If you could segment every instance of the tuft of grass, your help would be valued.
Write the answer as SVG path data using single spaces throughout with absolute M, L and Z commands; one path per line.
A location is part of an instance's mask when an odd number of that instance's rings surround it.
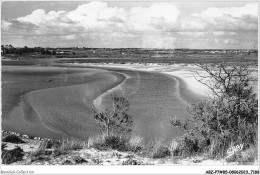
M 166 146 L 160 145 L 162 146 L 159 147 L 153 152 L 153 156 L 151 157 L 156 158 L 165 158 L 171 156 L 171 153 L 168 147 Z
M 49 157 L 52 153 L 52 151 L 48 150 L 46 150 L 47 141 L 44 141 L 40 143 L 40 145 L 36 151 L 30 153 L 29 157 L 31 161 L 31 162 L 40 161 L 45 161 L 50 160 L 50 157 Z
M 170 142 L 169 149 L 170 151 L 172 156 L 178 156 L 180 151 L 180 147 L 179 149 L 180 145 L 179 142 L 175 139 L 174 139 Z
M 229 163 L 232 162 L 237 162 L 242 159 L 241 154 L 239 153 L 235 153 L 231 156 L 230 156 L 224 160 L 227 160 L 225 161 Z
M 65 139 L 67 140 L 62 140 L 60 145 L 58 147 L 54 148 L 54 155 L 57 156 L 61 155 L 66 154 L 71 150 L 78 150 L 82 149 L 86 146 L 86 142 L 84 140 L 74 139 Z
M 93 137 L 89 138 L 88 145 L 90 147 L 92 147 L 99 150 L 108 150 L 112 149 L 113 150 L 124 151 L 128 151 L 129 149 L 128 143 L 128 139 L 126 137 L 118 135 L 113 135 L 107 136 L 103 134 Z
M 112 134 L 109 136 L 108 136 L 105 134 L 101 134 L 89 138 L 88 141 L 88 148 L 92 147 L 93 148 L 100 150 L 111 150 L 125 151 L 138 152 L 142 150 L 144 146 L 143 143 L 143 138 L 139 136 L 135 135 L 130 136 L 122 135 Z
M 30 154 L 30 156 L 31 162 L 40 161 L 46 161 L 50 160 L 50 157 L 49 157 L 52 153 L 51 151 L 39 150 L 36 151 Z
M 87 145 L 88 148 L 93 148 L 97 147 L 98 144 L 102 144 L 104 141 L 106 136 L 103 132 L 103 134 L 93 136 L 88 138 Z
M 17 136 L 13 134 L 9 135 L 8 135 L 2 139 L 3 142 L 16 143 L 25 143 L 25 141 L 24 141 Z
M 167 145 L 162 143 L 161 140 L 156 140 L 153 144 L 153 146 L 151 152 L 151 157 L 156 159 L 159 158 L 165 158 L 171 156 L 171 154 L 170 150 Z
M 118 136 L 114 135 L 112 136 L 110 136 L 106 137 L 105 141 L 104 142 L 104 146 L 110 148 L 114 150 L 123 151 L 128 151 L 127 143 L 127 139 L 126 139 L 123 137 Z
M 250 147 L 242 151 L 234 153 L 233 155 L 227 158 L 226 157 L 226 162 L 237 162 L 241 165 L 251 165 L 256 163 L 258 158 L 257 156 L 258 154 L 257 146 L 255 146 L 251 145 Z
M 46 144 L 46 148 L 48 149 L 53 148 L 57 148 L 61 145 L 60 141 L 56 140 L 48 140 Z
M 257 162 L 258 156 L 257 158 L 258 154 L 258 151 L 257 146 L 252 146 L 247 149 L 243 151 L 241 151 L 240 156 L 241 154 L 241 158 L 242 159 L 238 160 L 239 164 L 247 165 L 248 164 L 255 164 Z
M 4 164 L 8 164 L 18 161 L 22 160 L 23 156 L 24 156 L 24 152 L 23 149 L 22 149 L 18 146 L 15 147 L 15 148 L 11 150 L 7 150 L 3 149 L 2 152 L 1 159 L 2 157 L 2 163 Z
M 136 135 L 132 135 L 129 140 L 128 142 L 129 144 L 129 150 L 133 152 L 138 152 L 142 150 L 144 146 L 143 139 L 141 136 Z

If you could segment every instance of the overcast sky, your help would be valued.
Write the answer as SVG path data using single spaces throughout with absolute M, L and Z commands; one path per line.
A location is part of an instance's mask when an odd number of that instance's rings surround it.
M 258 38 L 257 34 L 258 26 L 258 2 L 173 2 L 153 1 L 147 2 L 108 2 L 104 1 L 100 2 L 96 1 L 75 2 L 69 1 L 61 2 L 22 2 L 8 1 L 2 2 L 1 17 L 1 38 L 2 44 L 11 44 L 17 47 L 25 46 L 33 47 L 37 46 L 48 47 L 102 47 L 119 48 L 124 47 L 147 48 L 184 48 L 207 49 L 251 49 L 258 47 Z

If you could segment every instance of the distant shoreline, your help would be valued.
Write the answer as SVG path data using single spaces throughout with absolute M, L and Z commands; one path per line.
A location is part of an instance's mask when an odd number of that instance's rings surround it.
M 196 73 L 197 72 L 203 73 L 203 70 L 197 66 L 193 63 L 180 63 L 176 64 L 162 63 L 126 63 L 122 64 L 118 63 L 79 63 L 75 62 L 73 63 L 62 63 L 64 64 L 70 66 L 68 65 L 79 66 L 87 66 L 95 68 L 116 68 L 141 71 L 155 72 L 164 74 L 169 76 L 172 77 L 180 79 L 187 85 L 190 90 L 197 94 L 205 97 L 209 97 L 211 93 L 211 90 L 206 86 L 202 84 L 195 79 Z M 251 66 L 255 71 L 253 72 L 255 72 L 253 76 L 258 76 L 258 67 L 257 65 Z M 254 92 L 258 95 L 257 84 L 253 87 Z
M 202 96 L 207 97 L 210 92 L 208 88 L 200 83 L 196 80 L 194 79 L 193 74 L 197 71 L 202 71 L 202 70 L 193 64 L 176 64 L 172 65 L 166 64 L 152 64 L 154 63 L 146 64 L 142 63 L 138 64 L 137 63 L 131 64 L 115 64 L 111 63 L 109 64 L 95 63 L 97 64 L 91 63 L 68 63 L 65 65 L 69 65 L 78 66 L 78 65 L 85 66 L 89 66 L 95 68 L 116 68 L 133 70 L 142 71 L 154 72 L 161 73 L 167 75 L 171 77 L 178 78 L 185 82 L 189 89 L 193 91 L 195 93 Z

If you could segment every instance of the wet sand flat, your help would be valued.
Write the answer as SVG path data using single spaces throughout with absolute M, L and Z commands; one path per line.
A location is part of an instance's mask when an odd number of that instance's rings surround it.
M 186 107 L 192 103 L 196 102 L 201 97 L 191 92 L 181 78 L 171 76 L 156 72 L 152 72 L 137 70 L 129 70 L 122 68 L 109 68 L 81 67 L 49 67 L 17 66 L 14 67 L 10 66 L 2 69 L 3 76 L 2 80 L 3 84 L 2 91 L 3 117 L 2 128 L 8 130 L 15 131 L 35 136 L 56 138 L 69 137 L 76 137 L 83 138 L 94 134 L 99 131 L 95 122 L 92 118 L 92 109 L 96 107 L 103 109 L 111 105 L 110 94 L 114 92 L 122 94 L 129 99 L 130 105 L 130 109 L 129 113 L 134 117 L 133 132 L 143 137 L 147 140 L 158 138 L 164 140 L 173 138 L 181 134 L 175 127 L 171 126 L 169 121 L 171 117 L 185 117 L 187 114 Z M 99 107 L 94 105 L 97 98 Z
M 194 103 L 205 98 L 193 92 L 181 78 L 171 76 L 156 72 L 152 72 L 137 70 L 128 70 L 120 67 L 114 68 L 105 68 L 104 69 L 124 74 L 126 76 L 126 80 L 120 84 L 120 86 L 114 92 L 120 93 L 129 99 L 130 105 L 130 109 L 129 113 L 134 117 L 133 132 L 145 138 L 145 140 L 157 139 L 166 140 L 171 139 L 181 134 L 181 132 L 170 124 L 170 117 L 188 117 L 187 107 L 193 103 Z M 110 106 L 111 104 L 109 93 L 103 97 L 102 102 L 103 106 Z
M 34 136 L 57 138 L 72 136 L 79 137 L 84 137 L 86 132 L 88 136 L 90 130 L 95 132 L 95 127 L 93 119 L 91 118 L 93 105 L 93 101 L 97 96 L 120 83 L 125 79 L 122 75 L 100 70 L 90 69 L 43 67 L 32 67 L 16 66 L 14 67 L 3 67 L 2 72 L 2 129 L 19 132 Z

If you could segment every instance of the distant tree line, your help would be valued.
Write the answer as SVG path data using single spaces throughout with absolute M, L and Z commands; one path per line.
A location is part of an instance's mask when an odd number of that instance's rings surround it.
M 35 53 L 39 53 L 43 55 L 47 54 L 51 55 L 55 55 L 56 53 L 57 52 L 53 49 L 48 49 L 40 47 L 28 48 L 30 47 L 25 46 L 22 48 L 16 48 L 11 45 L 1 45 L 1 51 L 3 55 L 8 54 L 20 54 L 18 55 L 26 54 Z

